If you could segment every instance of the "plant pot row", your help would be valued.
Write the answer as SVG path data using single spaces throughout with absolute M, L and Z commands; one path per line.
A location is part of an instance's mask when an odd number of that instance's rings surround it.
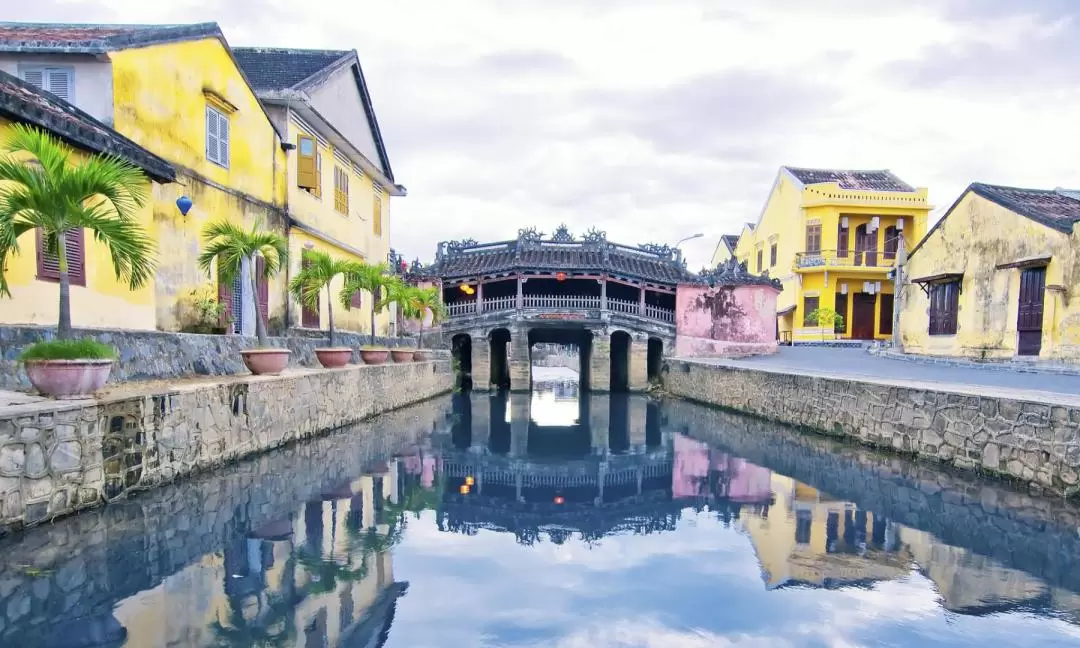
M 278 348 L 247 349 L 241 352 L 245 364 L 250 371 L 257 375 L 277 375 L 286 368 L 291 352 L 287 349 Z M 390 359 L 397 363 L 428 360 L 428 356 L 425 350 L 409 349 L 361 348 L 359 353 L 364 364 L 371 365 L 385 364 Z M 348 347 L 315 348 L 316 358 L 324 368 L 339 368 L 348 365 L 352 359 L 353 349 Z

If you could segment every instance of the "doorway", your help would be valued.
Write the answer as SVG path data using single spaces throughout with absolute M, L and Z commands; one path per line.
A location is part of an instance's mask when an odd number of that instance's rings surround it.
M 855 231 L 855 265 L 876 266 L 877 256 L 877 238 L 876 231 L 872 232 L 868 232 L 867 224 L 863 224 L 858 226 Z
M 1017 329 L 1018 333 L 1017 354 L 1021 356 L 1038 356 L 1041 351 L 1042 325 L 1044 306 L 1045 282 L 1045 267 L 1038 267 L 1025 269 L 1021 272 Z
M 851 331 L 851 339 L 870 340 L 874 339 L 875 325 L 875 309 L 876 295 L 867 293 L 855 293 L 853 297 Z

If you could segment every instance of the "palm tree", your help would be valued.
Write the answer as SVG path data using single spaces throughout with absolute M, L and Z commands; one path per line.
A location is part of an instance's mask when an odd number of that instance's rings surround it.
M 277 274 L 287 258 L 287 242 L 284 236 L 276 232 L 261 231 L 259 222 L 254 223 L 249 231 L 227 220 L 208 223 L 201 233 L 207 245 L 197 260 L 198 266 L 210 276 L 216 259 L 219 280 L 229 284 L 240 274 L 244 258 L 249 260 L 252 295 L 258 295 L 257 258 L 263 257 L 263 276 L 268 279 Z M 259 346 L 267 346 L 266 324 L 256 304 L 256 334 Z
M 427 313 L 431 313 L 433 326 L 441 321 L 445 316 L 446 310 L 441 298 L 439 289 L 435 287 L 421 288 L 413 287 L 412 305 L 419 320 L 418 347 L 423 349 L 423 332 L 424 320 Z
M 414 316 L 415 310 L 413 302 L 413 287 L 407 284 L 399 277 L 390 276 L 387 282 L 383 289 L 383 298 L 380 302 L 379 309 L 384 308 L 390 304 L 396 304 L 401 314 L 404 318 L 410 318 Z M 405 334 L 403 326 L 398 332 L 398 337 L 403 338 Z
M 353 293 L 359 290 L 368 291 L 372 296 L 371 323 L 370 345 L 375 346 L 376 331 L 375 322 L 377 313 L 381 311 L 386 305 L 382 300 L 383 289 L 392 283 L 393 278 L 389 274 L 389 267 L 384 263 L 375 264 L 357 263 L 346 276 L 345 285 L 340 295 L 343 306 L 347 305 Z
M 35 229 L 40 229 L 46 251 L 56 257 L 59 271 L 59 314 L 56 338 L 71 339 L 70 268 L 66 236 L 69 232 L 86 229 L 109 250 L 116 278 L 135 290 L 143 286 L 153 275 L 155 244 L 137 219 L 138 211 L 148 201 L 147 179 L 141 170 L 115 155 L 94 155 L 77 164 L 72 158 L 74 151 L 50 133 L 16 123 L 2 145 L 6 154 L 0 157 L 0 295 L 11 296 L 4 273 L 8 256 L 19 253 L 18 237 Z
M 328 296 L 327 309 L 328 309 L 329 343 L 330 347 L 334 347 L 336 342 L 336 332 L 332 304 L 331 284 L 335 277 L 348 275 L 358 270 L 359 263 L 335 258 L 326 252 L 317 250 L 308 250 L 303 253 L 305 263 L 300 271 L 289 283 L 289 292 L 307 308 L 316 309 L 319 303 L 318 295 L 320 290 L 325 288 Z M 342 302 L 347 307 L 353 293 L 342 293 Z

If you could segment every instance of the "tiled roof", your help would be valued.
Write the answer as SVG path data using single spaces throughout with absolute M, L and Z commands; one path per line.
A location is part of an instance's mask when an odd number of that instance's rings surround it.
M 430 270 L 432 274 L 446 278 L 453 278 L 519 270 L 539 270 L 590 271 L 604 272 L 664 283 L 675 283 L 688 277 L 685 269 L 671 261 L 667 261 L 646 253 L 638 254 L 616 248 L 606 253 L 598 249 L 589 249 L 585 247 L 567 248 L 560 247 L 518 250 L 512 244 L 496 250 L 464 251 L 450 255 L 439 261 Z
M 739 235 L 722 235 L 721 239 L 724 244 L 730 253 L 734 255 L 736 247 L 739 241 L 740 237 Z
M 0 115 L 17 122 L 30 124 L 51 132 L 73 145 L 97 153 L 116 155 L 129 161 L 158 181 L 169 182 L 176 180 L 175 169 L 167 162 L 66 101 L 0 70 Z
M 1050 190 L 1031 189 L 974 183 L 968 188 L 979 195 L 1019 214 L 1047 226 L 1068 233 L 1072 231 L 1072 225 L 1080 220 L 1080 194 L 1060 189 Z
M 837 182 L 841 188 L 851 190 L 885 191 L 896 192 L 913 192 L 915 189 L 887 170 L 859 170 L 813 169 L 790 167 L 785 168 L 801 182 L 807 185 L 813 184 Z
M 223 37 L 217 23 L 149 25 L 141 24 L 101 24 L 0 22 L 0 52 L 63 53 L 99 54 L 114 50 L 147 45 L 157 43 L 215 36 Z
M 331 66 L 346 56 L 352 55 L 352 51 L 342 50 L 320 50 L 257 48 L 233 48 L 234 57 L 257 91 L 284 90 L 294 88 L 321 71 Z

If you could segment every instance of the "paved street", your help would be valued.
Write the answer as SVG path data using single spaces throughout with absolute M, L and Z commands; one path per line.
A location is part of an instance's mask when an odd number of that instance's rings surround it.
M 808 373 L 819 372 L 842 376 L 908 380 L 1044 392 L 1073 395 L 1080 394 L 1080 376 L 1013 372 L 991 368 L 941 366 L 873 356 L 861 349 L 797 347 L 781 347 L 777 354 L 747 359 L 708 359 L 703 362 L 769 370 Z

